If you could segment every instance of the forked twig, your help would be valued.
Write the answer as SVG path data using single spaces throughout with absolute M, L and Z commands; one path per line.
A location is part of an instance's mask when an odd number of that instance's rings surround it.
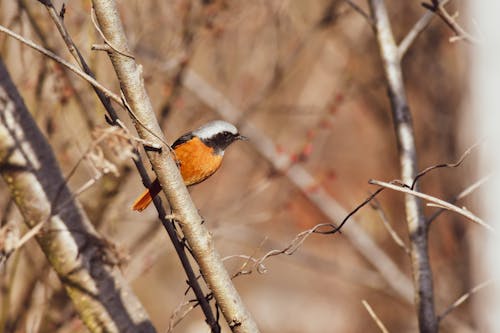
M 485 183 L 491 178 L 491 174 L 488 175 L 483 177 L 472 184 L 459 193 L 453 200 L 450 200 L 451 203 L 454 203 L 459 200 L 465 197 L 474 191 Z M 446 210 L 447 209 L 442 208 L 438 210 L 432 215 L 432 216 L 428 218 L 427 223 L 429 224 L 437 218 L 442 212 Z
M 24 44 L 34 49 L 55 61 L 67 68 L 88 82 L 93 86 L 101 90 L 106 96 L 110 98 L 117 103 L 121 105 L 121 101 L 120 97 L 105 87 L 92 77 L 81 70 L 77 67 L 63 59 L 49 50 L 46 49 L 38 45 L 32 41 L 20 35 L 1 25 L 0 26 L 0 32 L 3 32 Z
M 328 230 L 324 231 L 318 230 L 314 231 L 315 233 L 326 234 L 332 234 L 338 232 L 340 232 L 341 229 L 349 219 L 363 207 L 367 204 L 371 202 L 380 192 L 382 192 L 383 188 L 381 188 L 377 190 L 356 207 L 349 213 L 347 215 L 338 226 L 336 226 L 332 224 L 328 224 L 316 225 L 322 227 L 327 226 L 331 227 L 331 230 Z
M 435 16 L 433 12 L 427 11 L 415 24 L 399 44 L 398 47 L 399 58 L 402 59 L 408 50 L 415 40 L 427 27 L 431 21 L 434 16 Z M 444 4 L 450 0 L 439 0 L 439 3 Z
M 423 199 L 437 205 L 442 208 L 444 208 L 457 213 L 465 217 L 471 221 L 478 224 L 491 231 L 495 231 L 492 227 L 486 223 L 481 219 L 467 210 L 456 206 L 438 198 L 431 196 L 427 194 L 415 191 L 403 185 L 393 182 L 389 183 L 372 179 L 368 182 L 373 185 L 377 185 L 383 188 L 388 188 L 397 191 L 409 194 Z
M 309 236 L 314 233 L 323 233 L 318 231 L 318 229 L 327 226 L 331 228 L 333 224 L 325 223 L 323 224 L 318 224 L 313 227 L 312 228 L 299 233 L 290 243 L 289 245 L 284 248 L 280 250 L 272 250 L 268 252 L 256 261 L 255 266 L 259 273 L 266 273 L 267 269 L 262 263 L 270 257 L 282 254 L 291 255 L 296 252 L 298 248 L 302 245 Z M 338 230 L 340 228 L 334 228 L 333 230 Z
M 470 34 L 455 21 L 456 14 L 452 16 L 447 11 L 444 7 L 445 3 L 441 3 L 436 0 L 431 0 L 430 3 L 423 2 L 422 5 L 425 8 L 439 16 L 443 21 L 456 35 L 450 39 L 450 43 L 459 40 L 463 40 L 472 44 L 480 43 L 479 39 L 478 39 Z
M 95 11 L 93 7 L 91 9 L 91 15 L 90 15 L 92 23 L 93 23 L 94 27 L 109 48 L 118 53 L 129 58 L 134 59 L 136 58 L 131 54 L 122 50 L 121 50 L 113 45 L 106 37 L 99 26 L 99 25 L 96 20 L 97 20 L 95 16 Z
M 412 183 L 410 188 L 413 190 L 414 189 L 417 182 L 420 178 L 429 172 L 436 169 L 441 168 L 455 168 L 461 165 L 465 158 L 470 154 L 472 150 L 479 146 L 483 141 L 484 140 L 481 140 L 470 147 L 464 152 L 457 162 L 453 163 L 444 163 L 431 166 L 418 173 L 415 177 Z

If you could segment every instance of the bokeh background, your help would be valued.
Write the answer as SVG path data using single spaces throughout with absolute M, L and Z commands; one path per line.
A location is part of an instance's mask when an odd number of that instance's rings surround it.
M 376 189 L 366 182 L 370 179 L 390 180 L 399 178 L 399 162 L 389 103 L 375 37 L 368 20 L 345 1 L 258 0 L 252 1 L 119 1 L 120 11 L 134 55 L 143 68 L 146 86 L 169 142 L 207 121 L 222 116 L 183 80 L 193 72 L 234 106 L 242 135 L 247 123 L 257 127 L 286 156 L 313 174 L 316 184 L 309 191 L 322 189 L 350 212 Z M 337 235 L 311 235 L 292 256 L 280 255 L 265 261 L 266 274 L 255 272 L 235 278 L 237 287 L 263 332 L 372 332 L 378 329 L 360 301 L 366 300 L 391 332 L 417 332 L 417 323 L 413 304 L 396 292 L 348 237 Z M 230 272 L 237 272 L 246 261 L 240 255 L 259 257 L 269 251 L 286 247 L 298 233 L 328 220 L 309 199 L 259 153 L 252 141 L 236 143 L 227 150 L 222 168 L 207 181 L 190 189 L 191 193 L 214 238 Z M 184 295 L 187 287 L 181 265 L 152 207 L 140 214 L 128 209 L 143 187 L 130 160 L 116 161 L 121 175 L 107 175 L 78 198 L 101 234 L 113 243 L 122 268 L 159 332 L 166 332 L 173 314 L 192 294 Z M 449 42 L 452 32 L 438 19 L 434 19 L 413 45 L 403 60 L 403 74 L 414 123 L 420 170 L 435 164 L 457 161 L 465 149 L 476 142 L 463 120 L 470 119 L 468 80 L 471 46 L 463 42 Z M 92 141 L 92 132 L 106 125 L 104 110 L 88 85 L 45 57 L 0 34 L 0 53 L 26 102 L 50 142 L 66 175 L 71 171 Z M 36 243 L 31 241 L 10 258 L 0 277 L 2 324 L 9 323 L 12 332 L 86 332 Z M 441 313 L 472 286 L 470 232 L 478 227 L 455 215 L 446 212 L 433 222 L 429 234 L 437 313 Z M 0 1 L 0 23 L 49 48 L 68 60 L 70 56 L 43 6 L 35 1 Z M 89 1 L 67 1 L 64 22 L 101 83 L 118 93 L 118 84 L 106 53 L 91 51 L 91 45 L 103 43 L 91 20 Z M 477 179 L 474 150 L 459 168 L 433 171 L 421 180 L 421 191 L 449 200 Z M 358 224 L 408 278 L 412 277 L 407 253 L 392 240 L 377 211 L 367 206 L 345 225 Z M 401 40 L 426 11 L 417 1 L 387 1 L 396 40 Z M 380 205 L 394 230 L 408 243 L 402 194 L 386 191 L 379 198 Z M 472 303 L 464 303 L 442 321 L 442 332 L 474 332 L 477 324 L 472 315 Z M 0 210 L 3 223 L 14 223 L 23 231 L 24 226 L 5 186 L 0 186 Z M 208 330 L 197 307 L 175 326 L 174 332 L 204 332 Z M 68 181 L 75 191 L 95 174 L 86 161 Z M 464 11 L 462 1 L 453 1 L 449 12 Z M 459 203 L 474 212 L 477 202 L 467 199 Z M 370 12 L 365 1 L 354 1 L 364 12 Z M 460 21 L 467 28 L 472 24 L 464 14 Z M 133 132 L 126 113 L 120 110 L 122 118 Z M 437 209 L 426 207 L 427 217 Z M 55 1 L 56 9 L 63 3 Z

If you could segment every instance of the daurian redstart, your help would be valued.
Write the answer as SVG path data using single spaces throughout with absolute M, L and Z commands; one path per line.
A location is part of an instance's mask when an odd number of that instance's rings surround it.
M 237 140 L 246 140 L 247 138 L 239 134 L 237 128 L 233 125 L 225 121 L 218 120 L 210 122 L 191 132 L 184 134 L 173 143 L 172 148 L 183 179 L 186 186 L 195 185 L 205 180 L 216 172 L 221 164 L 225 149 L 232 143 Z M 141 196 L 137 198 L 132 207 L 133 210 L 140 211 L 144 210 L 161 190 L 161 186 L 157 178 L 151 185 Z

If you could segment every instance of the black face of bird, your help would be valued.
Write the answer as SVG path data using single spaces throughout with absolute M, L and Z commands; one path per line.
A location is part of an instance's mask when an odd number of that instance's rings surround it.
M 203 142 L 208 146 L 214 148 L 215 152 L 219 154 L 223 153 L 228 146 L 235 141 L 240 140 L 247 140 L 247 138 L 243 136 L 238 133 L 233 133 L 229 131 L 224 131 L 217 133 L 212 136 L 208 138 L 203 139 Z

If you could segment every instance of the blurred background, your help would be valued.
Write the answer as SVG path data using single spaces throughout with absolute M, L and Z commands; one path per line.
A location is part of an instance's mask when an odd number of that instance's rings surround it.
M 243 136 L 247 125 L 256 126 L 280 154 L 309 172 L 316 182 L 308 191 L 324 191 L 347 211 L 351 211 L 376 189 L 367 183 L 368 179 L 391 180 L 400 178 L 397 148 L 380 57 L 370 22 L 346 1 L 224 1 L 119 1 L 119 7 L 133 53 L 143 68 L 146 86 L 162 126 L 170 142 L 207 121 L 223 117 L 192 80 L 194 76 L 229 104 Z M 366 300 L 391 332 L 416 332 L 418 328 L 410 288 L 406 294 L 397 291 L 352 238 L 343 234 L 310 236 L 292 256 L 275 256 L 265 262 L 266 274 L 255 272 L 234 279 L 239 292 L 263 332 L 372 332 L 378 330 L 361 301 Z M 285 248 L 297 234 L 319 223 L 341 222 L 329 220 L 285 174 L 277 172 L 251 141 L 236 143 L 227 150 L 222 167 L 212 178 L 190 190 L 222 257 L 227 257 L 227 269 L 235 274 L 246 261 L 241 255 L 259 257 L 271 250 Z M 106 175 L 78 198 L 102 235 L 113 244 L 123 270 L 159 332 L 166 332 L 180 305 L 194 296 L 184 294 L 187 287 L 180 263 L 152 207 L 139 214 L 128 209 L 144 188 L 130 160 L 115 160 L 120 175 Z M 402 64 L 407 93 L 414 122 L 419 168 L 457 161 L 464 151 L 476 142 L 468 122 L 472 118 L 468 86 L 471 44 L 448 41 L 453 34 L 441 20 L 435 18 L 411 47 Z M 92 133 L 107 125 L 101 105 L 88 85 L 45 57 L 0 34 L 0 54 L 26 102 L 52 146 L 66 175 L 71 171 L 93 140 Z M 1 273 L 1 318 L 6 332 L 86 332 L 36 243 L 30 242 L 12 256 Z M 470 234 L 479 227 L 452 213 L 443 213 L 431 225 L 429 237 L 431 263 L 434 275 L 436 308 L 439 315 L 473 286 Z M 393 261 L 399 271 L 411 281 L 409 257 L 384 228 L 381 212 L 404 242 L 408 243 L 402 194 L 386 191 L 379 197 L 380 210 L 365 206 L 343 228 L 356 227 Z M 44 7 L 34 0 L 0 1 L 0 23 L 67 58 L 71 58 Z M 101 83 L 119 93 L 118 82 L 105 52 L 90 51 L 91 45 L 103 43 L 91 20 L 89 0 L 66 2 L 65 25 Z M 421 191 L 449 201 L 482 176 L 477 174 L 476 151 L 472 152 L 459 168 L 435 170 L 421 179 Z M 387 1 L 394 35 L 399 42 L 426 12 L 418 1 Z M 441 324 L 441 332 L 473 332 L 478 328 L 471 309 L 474 303 L 466 302 L 448 315 Z M 24 232 L 22 221 L 5 186 L 0 186 L 0 211 L 3 223 L 13 223 Z M 173 332 L 204 332 L 209 331 L 197 307 L 178 323 Z M 93 168 L 84 162 L 68 182 L 75 191 L 94 175 Z M 449 13 L 468 11 L 462 1 L 451 1 Z M 458 204 L 476 212 L 477 201 L 467 197 Z M 458 20 L 468 29 L 473 24 L 465 14 Z M 352 1 L 365 12 L 370 12 L 365 1 Z M 121 117 L 133 132 L 127 114 L 120 110 Z M 437 208 L 425 207 L 426 216 L 431 216 Z M 486 290 L 473 295 L 480 300 Z M 54 1 L 57 9 L 63 2 Z

